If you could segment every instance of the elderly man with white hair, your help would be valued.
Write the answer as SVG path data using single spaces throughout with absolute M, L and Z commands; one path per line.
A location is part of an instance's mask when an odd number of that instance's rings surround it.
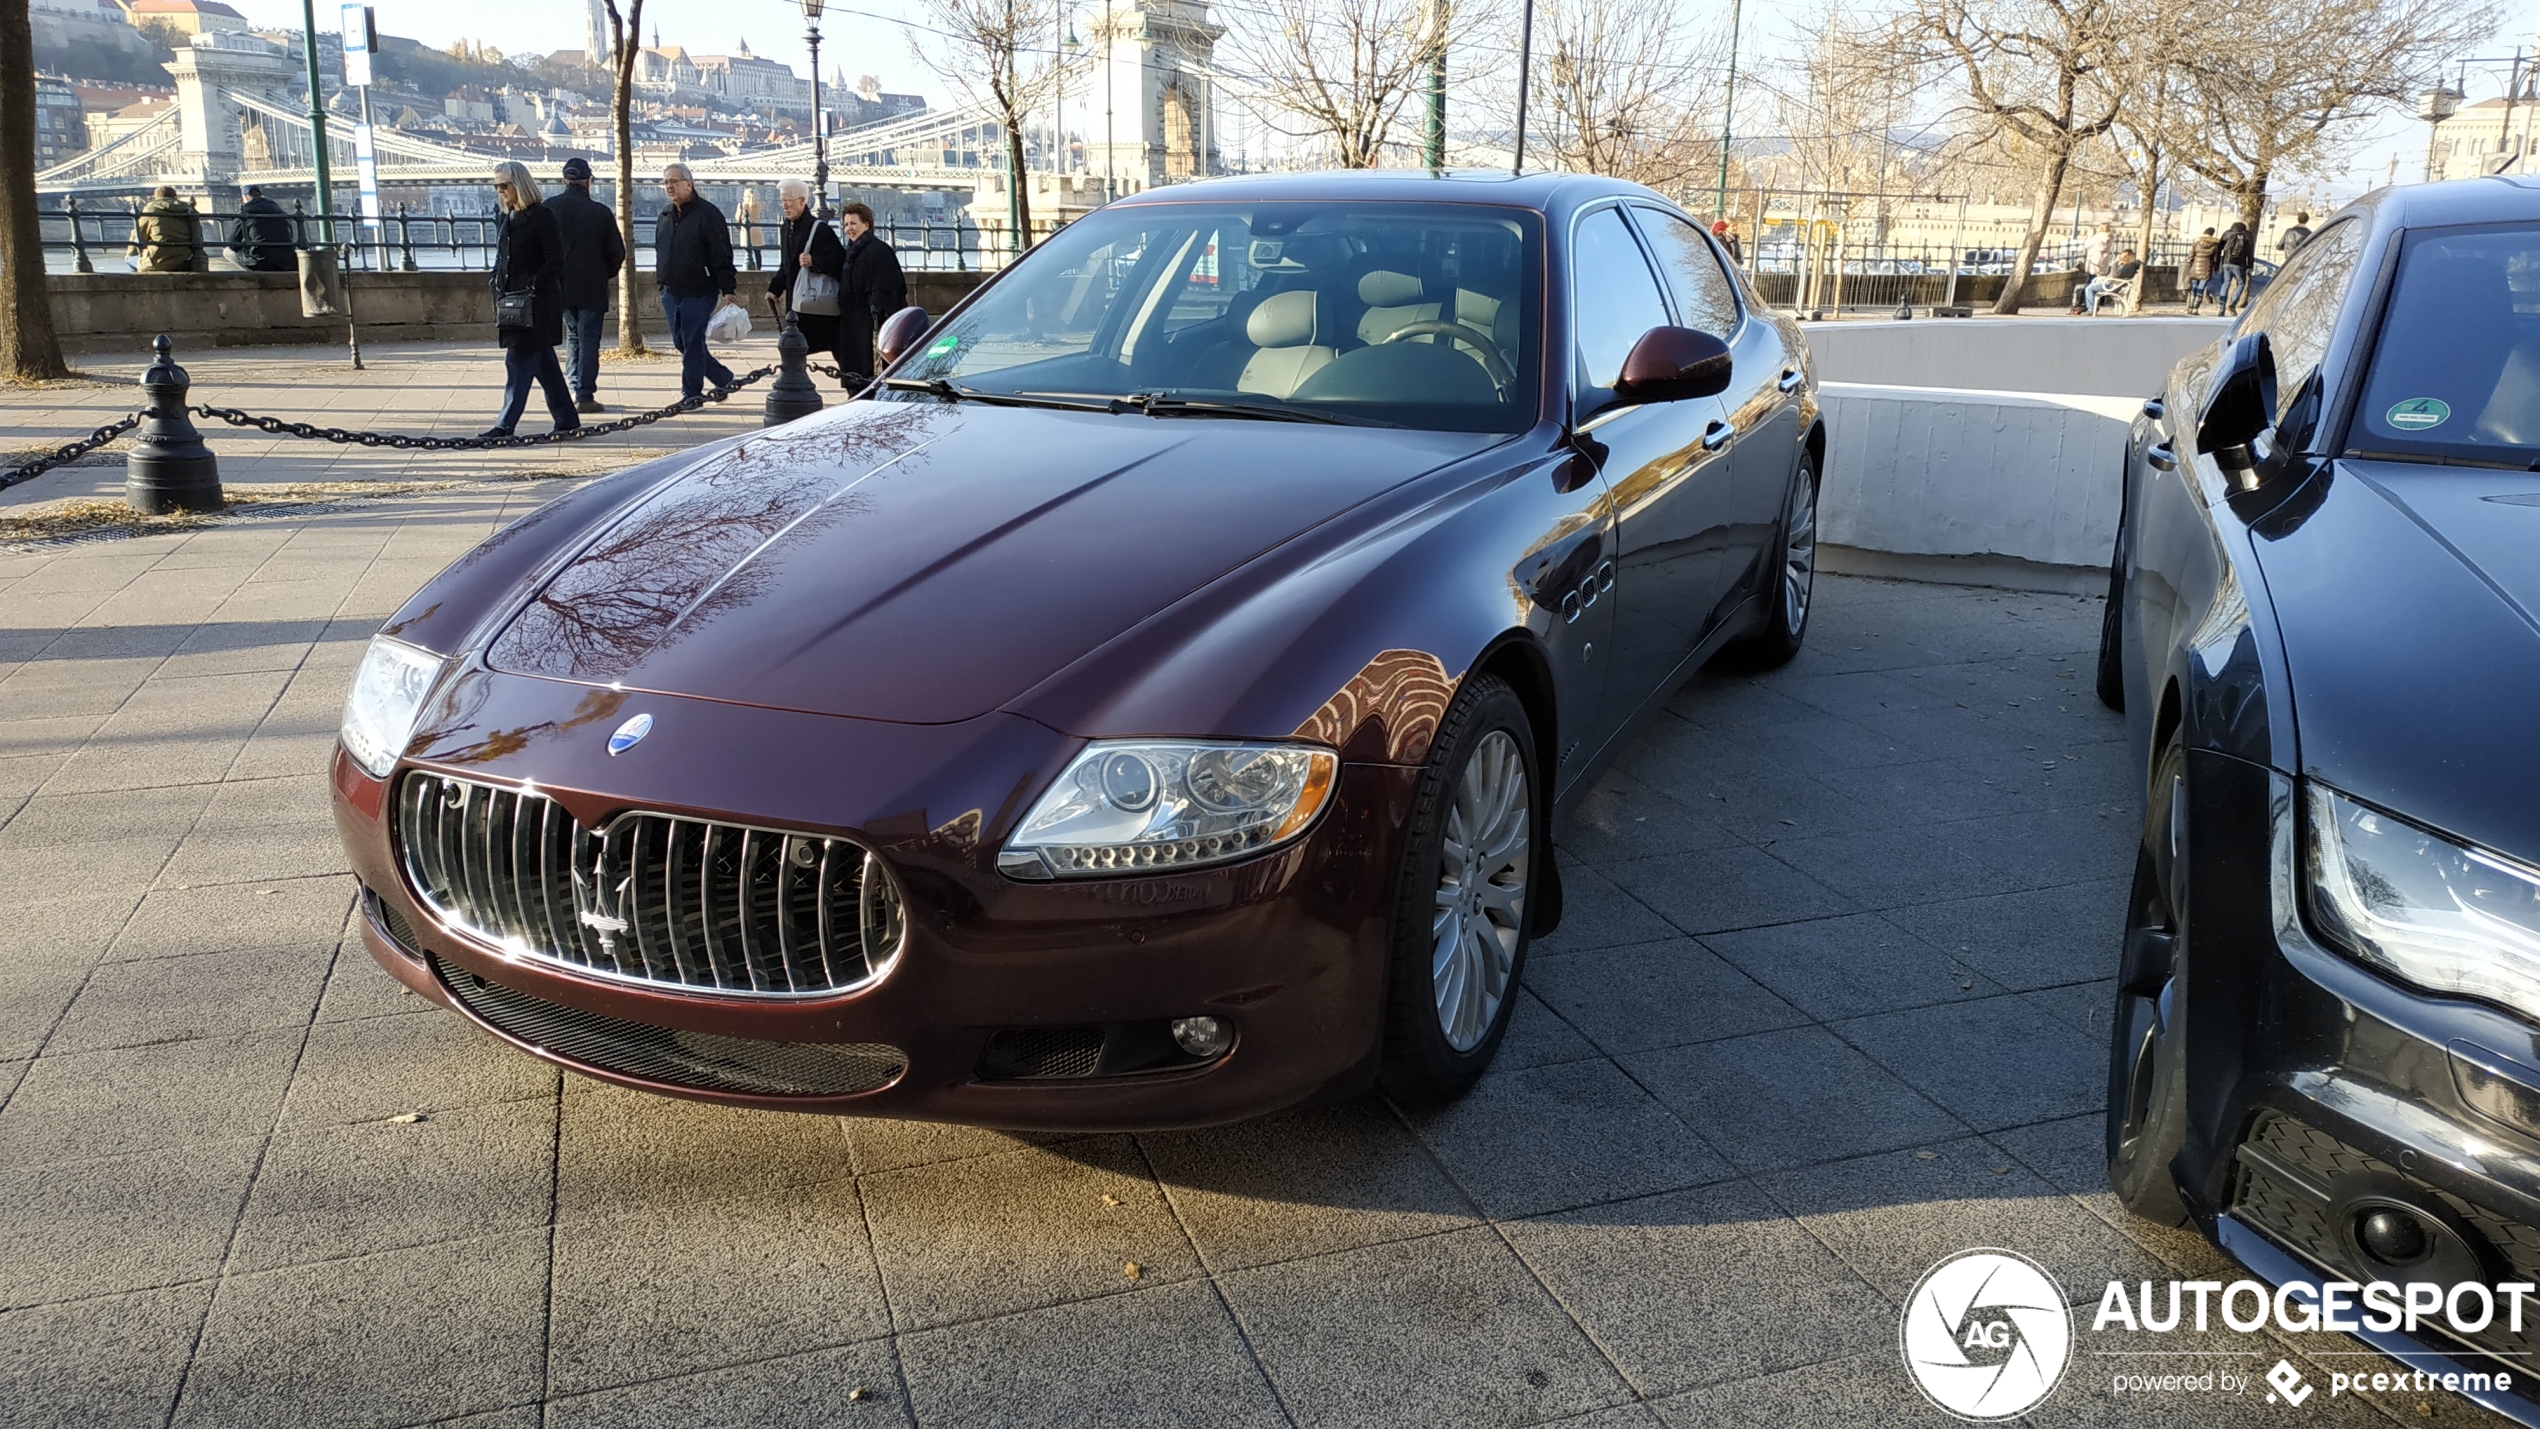
M 840 346 L 841 324 L 839 302 L 847 256 L 845 242 L 810 209 L 810 186 L 802 180 L 788 178 L 778 186 L 783 215 L 780 261 L 770 276 L 766 300 L 770 313 L 780 316 L 790 307 L 811 351 L 827 353 L 846 370 Z M 799 281 L 807 273 L 830 280 L 825 301 L 813 301 L 813 311 L 803 307 L 807 289 Z
M 737 284 L 728 223 L 720 209 L 697 192 L 691 170 L 682 162 L 666 164 L 660 180 L 670 203 L 657 215 L 654 247 L 657 285 L 674 346 L 682 357 L 682 396 L 699 396 L 709 378 L 718 387 L 732 384 L 735 374 L 709 351 L 704 333 L 717 308 L 731 302 Z

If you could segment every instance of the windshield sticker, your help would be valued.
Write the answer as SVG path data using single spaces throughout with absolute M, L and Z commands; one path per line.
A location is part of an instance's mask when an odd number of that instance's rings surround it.
M 928 350 L 927 356 L 931 358 L 940 357 L 950 354 L 959 346 L 960 338 L 956 335 L 948 334 L 935 342 Z
M 2422 431 L 2442 425 L 2452 415 L 2448 404 L 2439 399 L 2429 398 L 2416 398 L 2402 401 L 2392 406 L 2385 415 L 2386 424 L 2392 428 L 2403 431 Z

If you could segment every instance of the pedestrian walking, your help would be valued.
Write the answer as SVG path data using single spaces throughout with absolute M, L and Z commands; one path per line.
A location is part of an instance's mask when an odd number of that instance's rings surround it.
M 872 340 L 882 323 L 907 305 L 906 283 L 894 249 L 875 232 L 873 210 L 861 202 L 851 202 L 842 207 L 840 225 L 848 241 L 839 351 L 845 386 L 852 390 L 863 385 L 877 370 Z
M 625 260 L 625 247 L 614 213 L 589 195 L 594 172 L 586 159 L 576 155 L 563 164 L 564 190 L 548 201 L 561 235 L 563 259 L 559 293 L 567 379 L 579 413 L 597 414 L 606 410 L 596 398 L 598 351 L 611 294 Z
M 737 284 L 729 229 L 723 212 L 696 192 L 691 170 L 682 162 L 666 164 L 660 181 L 670 202 L 657 216 L 654 252 L 661 303 L 674 346 L 682 358 L 682 397 L 696 397 L 704 391 L 709 377 L 717 387 L 731 385 L 735 374 L 709 351 L 705 333 L 709 321 L 720 307 L 730 303 Z
M 2282 233 L 2278 246 L 2279 253 L 2288 257 L 2310 239 L 2313 231 L 2309 226 L 2310 216 L 2306 210 L 2296 214 L 2295 222 Z
M 243 201 L 234 220 L 228 242 L 229 251 L 244 270 L 260 272 L 288 272 L 297 270 L 292 222 L 276 202 L 263 196 L 260 186 L 250 185 L 243 190 Z
M 2219 245 L 2215 230 L 2208 226 L 2191 246 L 2182 272 L 2187 289 L 2187 314 L 2197 316 L 2208 293 L 2219 289 L 2214 283 L 2216 253 Z
M 2213 287 L 2222 316 L 2232 316 L 2245 309 L 2249 294 L 2249 270 L 2254 254 L 2253 236 L 2246 223 L 2235 221 L 2226 228 L 2218 240 L 2215 255 L 2215 277 Z
M 1732 264 L 1743 264 L 1742 244 L 1732 221 L 1727 219 L 1719 219 L 1712 224 L 1711 231 L 1727 252 Z
M 556 431 L 573 430 L 581 425 L 555 352 L 562 337 L 561 281 L 565 246 L 557 220 L 525 166 L 510 160 L 495 166 L 495 192 L 506 216 L 497 247 L 493 277 L 498 342 L 504 351 L 506 374 L 505 403 L 499 420 L 483 437 L 508 437 L 524 412 L 533 381 L 541 388 Z
M 199 249 L 199 215 L 189 201 L 180 199 L 174 187 L 162 185 L 136 215 L 133 234 L 127 250 L 137 272 L 170 273 L 195 271 Z
M 781 321 L 784 311 L 791 310 L 811 352 L 828 353 L 843 372 L 855 370 L 841 344 L 843 292 L 848 250 L 835 231 L 810 210 L 810 185 L 799 179 L 786 179 L 779 185 L 779 200 L 784 217 L 780 229 L 780 259 L 768 281 L 766 299 L 770 313 Z

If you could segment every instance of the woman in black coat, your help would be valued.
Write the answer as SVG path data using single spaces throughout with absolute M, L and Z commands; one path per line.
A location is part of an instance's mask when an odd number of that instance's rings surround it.
M 859 387 L 876 370 L 872 339 L 881 324 L 907 304 L 906 284 L 894 249 L 875 232 L 872 209 L 860 202 L 842 206 L 840 223 L 848 238 L 840 339 L 840 364 L 850 388 Z
M 510 436 L 524 411 L 533 380 L 541 387 L 556 430 L 577 429 L 581 423 L 556 352 L 563 338 L 561 288 L 564 247 L 560 224 L 523 164 L 507 161 L 495 166 L 495 191 L 508 216 L 498 242 L 492 285 L 497 299 L 498 344 L 504 349 L 506 373 L 505 405 L 497 423 L 484 437 Z M 500 325 L 501 299 L 516 294 L 529 295 L 529 326 L 509 329 Z
M 771 313 L 780 319 L 791 302 L 797 277 L 807 271 L 842 281 L 847 250 L 835 232 L 810 211 L 810 186 L 798 179 L 787 179 L 779 186 L 780 202 L 785 216 L 781 228 L 781 257 L 768 283 L 767 303 Z M 813 354 L 826 353 L 845 370 L 850 370 L 840 344 L 841 320 L 837 314 L 796 313 L 797 324 Z

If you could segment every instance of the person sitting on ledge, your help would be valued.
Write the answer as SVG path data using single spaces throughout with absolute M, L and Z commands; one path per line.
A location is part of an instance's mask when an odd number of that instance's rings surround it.
M 159 185 L 152 198 L 136 215 L 133 236 L 126 251 L 137 260 L 134 265 L 135 272 L 162 273 L 192 272 L 196 269 L 199 249 L 199 216 L 190 202 L 180 199 L 174 186 Z
M 2102 298 L 2113 295 L 2137 280 L 2141 272 L 2142 266 L 2134 250 L 2129 248 L 2121 250 L 2117 264 L 2109 274 L 2092 278 L 2085 289 L 2085 308 L 2090 315 L 2097 315 Z

